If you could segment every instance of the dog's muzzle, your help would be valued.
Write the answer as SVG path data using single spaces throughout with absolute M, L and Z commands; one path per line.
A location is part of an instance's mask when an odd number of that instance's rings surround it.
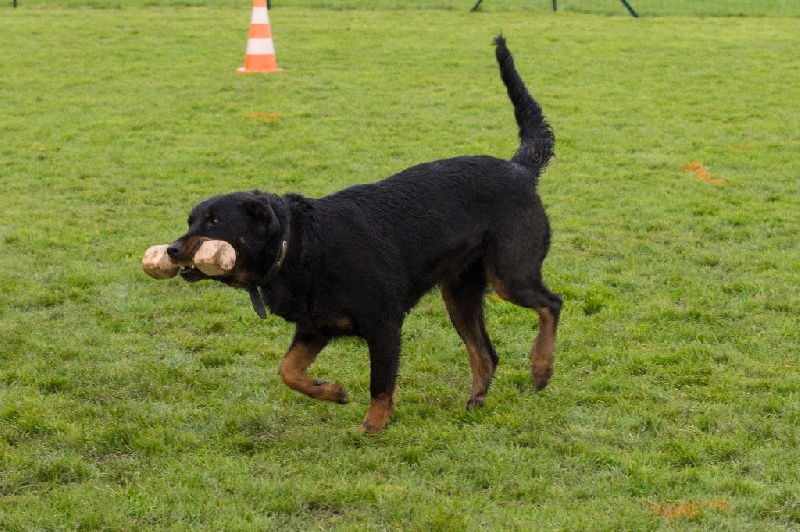
M 190 282 L 194 282 L 210 278 L 194 265 L 193 259 L 194 255 L 202 244 L 206 239 L 196 237 L 192 237 L 188 239 L 180 239 L 169 245 L 166 250 L 169 258 L 172 262 L 180 267 L 179 274 L 183 280 Z

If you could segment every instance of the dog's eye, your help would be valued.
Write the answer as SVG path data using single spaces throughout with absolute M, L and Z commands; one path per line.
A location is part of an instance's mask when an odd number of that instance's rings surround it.
M 212 217 L 208 220 L 208 224 L 211 225 L 215 225 L 219 223 L 219 219 L 216 217 Z

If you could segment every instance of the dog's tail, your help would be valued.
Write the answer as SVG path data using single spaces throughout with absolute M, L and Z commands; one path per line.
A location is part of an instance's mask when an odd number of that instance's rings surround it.
M 554 155 L 554 149 L 555 139 L 551 128 L 544 117 L 540 106 L 527 90 L 515 67 L 513 58 L 507 47 L 505 37 L 499 34 L 494 40 L 497 61 L 499 65 L 501 77 L 507 89 L 508 94 L 514 106 L 516 120 L 519 127 L 520 146 L 511 161 L 520 164 L 538 172 L 542 170 Z

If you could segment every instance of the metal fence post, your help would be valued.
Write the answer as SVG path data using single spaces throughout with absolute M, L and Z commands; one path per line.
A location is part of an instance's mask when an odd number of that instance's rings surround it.
M 638 18 L 638 15 L 627 1 L 628 0 L 621 0 L 622 4 L 626 7 L 628 11 L 633 17 Z

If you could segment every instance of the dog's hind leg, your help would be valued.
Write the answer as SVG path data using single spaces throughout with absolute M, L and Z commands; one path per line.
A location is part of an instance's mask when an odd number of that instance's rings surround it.
M 306 374 L 307 369 L 314 361 L 321 350 L 327 345 L 329 337 L 311 332 L 303 332 L 297 331 L 291 346 L 281 362 L 279 372 L 284 383 L 291 388 L 313 398 L 343 404 L 348 402 L 347 393 L 341 385 L 313 379 Z
M 552 374 L 552 365 L 556 332 L 558 324 L 562 302 L 561 298 L 543 287 L 542 299 L 546 301 L 535 309 L 540 317 L 537 338 L 530 354 L 532 373 L 535 388 L 538 392 L 546 387 Z
M 383 331 L 366 337 L 369 349 L 370 361 L 370 389 L 371 403 L 361 425 L 361 430 L 369 434 L 376 433 L 383 429 L 394 411 L 397 396 L 396 385 L 401 349 L 401 331 L 402 323 L 396 326 L 385 327 Z
M 464 272 L 457 280 L 441 284 L 441 293 L 453 325 L 466 346 L 470 361 L 472 376 L 472 389 L 466 405 L 467 410 L 477 406 L 482 406 L 499 360 L 486 330 L 483 309 L 483 298 L 486 285 L 486 279 L 482 267 L 478 263 Z
M 538 392 L 546 387 L 551 376 L 556 332 L 563 300 L 557 295 L 549 291 L 542 282 L 539 268 L 529 279 L 525 281 L 506 279 L 495 273 L 489 272 L 489 281 L 499 296 L 506 300 L 523 307 L 534 309 L 539 316 L 538 334 L 530 354 L 532 376 L 535 388 Z

